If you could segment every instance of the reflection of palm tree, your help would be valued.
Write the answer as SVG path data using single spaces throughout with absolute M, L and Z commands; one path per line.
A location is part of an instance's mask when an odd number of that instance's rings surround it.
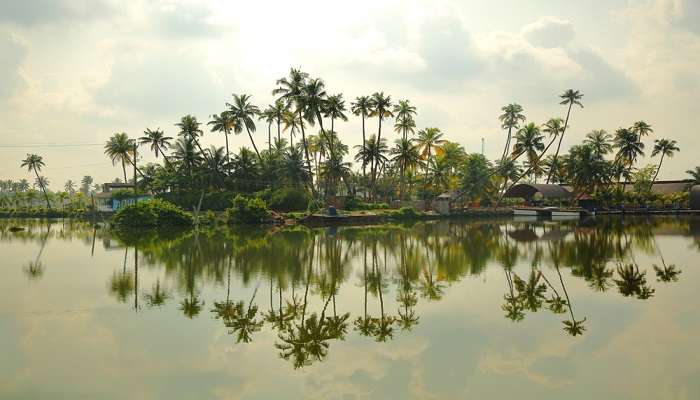
M 235 306 L 236 313 L 228 325 L 226 326 L 232 329 L 229 333 L 236 333 L 237 335 L 236 339 L 237 343 L 243 342 L 248 344 L 252 339 L 252 334 L 257 332 L 262 328 L 264 321 L 257 319 L 258 310 L 258 306 L 253 304 L 258 288 L 256 287 L 246 309 L 243 301 L 239 301 Z
M 134 288 L 133 275 L 132 273 L 126 271 L 126 264 L 128 252 L 128 248 L 125 248 L 123 266 L 121 274 L 115 271 L 110 280 L 110 290 L 112 294 L 114 294 L 119 302 L 126 302 L 127 298 Z
M 565 295 L 571 317 L 571 321 L 563 321 L 564 326 L 563 330 L 573 336 L 581 335 L 586 329 L 584 325 L 583 325 L 586 320 L 586 316 L 581 320 L 576 320 L 573 311 L 570 299 L 560 271 L 558 265 L 555 265 L 556 270 L 560 280 L 561 285 Z
M 657 281 L 662 282 L 674 282 L 678 281 L 679 277 L 678 276 L 682 271 L 675 266 L 675 264 L 667 265 L 664 258 L 663 254 L 654 236 L 654 244 L 660 257 L 662 264 L 662 268 L 659 268 L 656 264 L 652 264 L 654 269 L 657 277 Z
M 180 310 L 183 311 L 184 315 L 191 319 L 199 315 L 203 306 L 204 306 L 204 301 L 199 299 L 198 295 L 194 294 L 194 290 L 191 290 L 188 297 L 182 300 L 180 304 Z
M 43 274 L 45 268 L 43 264 L 40 260 L 42 254 L 44 250 L 51 228 L 51 224 L 49 224 L 46 232 L 43 236 L 41 242 L 41 246 L 39 251 L 34 261 L 33 262 L 29 262 L 27 266 L 23 268 L 23 270 L 30 280 L 36 280 L 40 279 Z
M 162 289 L 159 279 L 157 279 L 156 283 L 152 287 L 152 291 L 144 294 L 146 302 L 149 307 L 154 307 L 164 305 L 166 301 L 170 296 L 163 287 Z
M 368 287 L 367 258 L 367 244 L 364 242 L 363 273 L 364 301 L 364 313 L 362 317 L 358 316 L 354 323 L 355 328 L 354 329 L 364 336 L 373 336 L 375 329 L 374 318 L 368 315 L 367 311 Z
M 518 275 L 513 274 L 513 284 L 518 293 L 518 297 L 523 305 L 532 312 L 537 312 L 542 306 L 544 300 L 546 299 L 545 294 L 547 290 L 547 284 L 539 282 L 542 274 L 532 270 L 527 281 L 522 280 Z
M 646 271 L 640 273 L 638 266 L 634 264 L 626 264 L 618 263 L 617 272 L 620 279 L 616 279 L 615 282 L 617 284 L 619 292 L 626 297 L 635 296 L 639 299 L 647 299 L 653 296 L 655 290 L 647 285 L 646 276 Z

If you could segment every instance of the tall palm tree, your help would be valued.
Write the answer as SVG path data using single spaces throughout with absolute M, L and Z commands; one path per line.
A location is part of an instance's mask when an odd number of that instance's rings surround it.
M 285 77 L 278 79 L 276 83 L 279 86 L 272 91 L 272 95 L 280 95 L 279 99 L 291 108 L 293 104 L 295 108 L 293 112 L 298 114 L 298 119 L 301 123 L 300 127 L 302 135 L 302 141 L 304 148 L 307 166 L 310 176 L 312 176 L 311 164 L 309 154 L 309 145 L 306 139 L 303 121 L 303 115 L 304 111 L 301 99 L 302 91 L 309 76 L 308 74 L 298 69 L 290 68 L 289 78 Z M 311 184 L 312 191 L 315 191 L 313 184 Z
M 644 121 L 638 121 L 631 125 L 633 126 L 629 129 L 638 136 L 640 140 L 644 137 L 654 132 L 652 126 Z
M 371 184 L 373 192 L 373 197 L 376 197 L 376 180 L 378 167 L 388 161 L 385 155 L 388 149 L 386 143 L 386 139 L 379 140 L 375 135 L 371 135 L 367 140 L 365 146 L 356 146 L 358 152 L 355 157 L 356 162 L 360 162 L 364 165 L 370 164 L 373 165 L 371 175 L 372 179 Z
M 571 112 L 573 105 L 577 105 L 582 108 L 583 108 L 581 101 L 583 94 L 577 90 L 569 89 L 559 96 L 563 100 L 559 103 L 562 105 L 568 105 L 568 108 L 563 130 L 560 136 L 556 151 L 553 158 L 557 159 L 560 151 L 561 146 L 568 124 Z M 549 184 L 551 177 L 551 172 L 548 176 L 546 183 Z
M 392 110 L 396 117 L 395 130 L 402 133 L 404 139 L 406 139 L 408 131 L 412 132 L 415 127 L 414 117 L 417 113 L 417 110 L 415 106 L 411 105 L 409 100 L 399 100 Z
M 90 189 L 93 182 L 93 178 L 91 176 L 87 175 L 81 179 L 81 190 L 86 196 L 90 191 Z
M 446 140 L 442 139 L 443 135 L 439 128 L 433 127 L 429 127 L 419 131 L 418 136 L 416 140 L 416 144 L 419 150 L 421 157 L 425 163 L 425 179 L 427 180 L 430 163 L 434 155 L 441 152 L 441 145 L 447 142 Z
M 233 104 L 226 103 L 236 120 L 234 127 L 234 133 L 241 133 L 244 126 L 246 130 L 252 145 L 259 159 L 260 159 L 260 155 L 252 135 L 256 130 L 254 119 L 260 112 L 259 108 L 250 102 L 251 96 L 246 94 L 239 95 L 233 94 Z
M 160 129 L 151 130 L 150 128 L 146 128 L 144 132 L 144 136 L 140 137 L 138 142 L 141 144 L 149 145 L 151 150 L 155 153 L 157 159 L 161 153 L 166 160 L 167 163 L 167 157 L 164 152 L 170 147 L 170 142 L 173 138 L 165 135 L 164 131 Z
M 115 133 L 107 142 L 104 148 L 104 152 L 111 160 L 114 166 L 118 162 L 120 162 L 123 170 L 124 182 L 127 182 L 126 167 L 126 162 L 131 163 L 131 157 L 134 149 L 133 140 L 129 138 L 127 134 L 123 132 L 119 133 Z
M 203 135 L 203 132 L 200 128 L 201 123 L 198 122 L 196 117 L 189 114 L 183 117 L 182 117 L 179 123 L 175 124 L 180 130 L 179 135 L 192 142 L 199 150 L 203 157 L 207 156 L 206 152 L 203 149 L 199 141 L 199 137 Z
M 327 106 L 327 94 L 325 88 L 325 84 L 321 78 L 314 78 L 307 81 L 303 87 L 301 92 L 300 101 L 304 111 L 304 116 L 307 121 L 313 125 L 315 118 L 319 124 L 321 134 L 329 144 L 330 157 L 334 157 L 334 149 L 332 141 L 328 136 L 324 128 L 323 123 L 322 114 L 325 110 Z
M 516 103 L 512 103 L 502 107 L 503 114 L 498 117 L 501 124 L 502 129 L 507 129 L 507 139 L 504 148 L 501 160 L 502 166 L 505 161 L 510 145 L 513 129 L 517 129 L 520 123 L 526 121 L 522 106 Z
M 283 114 L 282 120 L 284 124 L 283 130 L 286 132 L 288 129 L 290 132 L 290 147 L 294 147 L 294 138 L 295 132 L 299 130 L 303 123 L 300 119 L 299 115 L 291 111 L 285 111 Z
M 230 163 L 230 154 L 228 137 L 231 132 L 235 126 L 236 122 L 235 118 L 232 112 L 228 111 L 224 111 L 219 114 L 215 114 L 211 115 L 211 120 L 207 124 L 212 132 L 222 132 L 225 136 L 226 154 L 226 158 Z
M 65 182 L 64 189 L 70 196 L 73 196 L 75 194 L 76 190 L 76 184 L 70 179 L 69 179 Z
M 538 152 L 541 152 L 545 147 L 543 141 L 543 137 L 540 132 L 540 128 L 535 123 L 531 122 L 518 130 L 515 136 L 516 142 L 513 148 L 513 159 L 517 159 L 520 155 L 525 154 L 530 165 L 536 165 L 539 161 Z
M 271 152 L 272 150 L 272 142 L 271 127 L 275 120 L 275 112 L 272 105 L 270 105 L 257 116 L 261 121 L 265 121 L 267 123 L 268 131 L 268 151 Z
M 278 99 L 268 108 L 272 114 L 277 126 L 277 141 L 281 140 L 281 125 L 284 119 L 285 112 L 288 112 L 288 107 L 282 99 Z
M 343 121 L 347 121 L 348 119 L 345 113 L 346 109 L 345 102 L 342 94 L 335 94 L 328 97 L 325 105 L 324 116 L 331 119 L 331 131 L 335 132 L 334 126 L 334 122 L 337 118 Z
M 653 157 L 661 153 L 661 157 L 655 174 L 652 180 L 652 185 L 656 180 L 659 174 L 665 156 L 666 157 L 672 158 L 675 153 L 679 151 L 676 140 L 662 139 L 655 139 L 655 145 L 651 154 Z
M 362 124 L 362 146 L 364 147 L 366 144 L 366 134 L 365 123 L 366 117 L 372 113 L 372 104 L 370 96 L 359 96 L 355 98 L 355 102 L 351 103 L 351 110 L 353 114 L 361 116 Z M 363 179 L 366 179 L 366 166 L 367 165 L 363 164 Z
M 51 208 L 47 192 L 45 187 L 38 173 L 45 165 L 42 157 L 38 155 L 34 154 L 27 154 L 26 158 L 21 162 L 21 167 L 26 167 L 29 172 L 34 171 L 37 181 L 40 185 L 43 192 L 48 209 L 51 210 Z
M 399 197 L 403 200 L 405 192 L 405 179 L 406 171 L 416 167 L 420 160 L 420 155 L 416 146 L 414 146 L 411 140 L 404 138 L 396 139 L 395 146 L 391 151 L 392 159 L 391 159 L 394 164 L 399 166 L 401 178 L 399 192 Z
M 608 154 L 612 151 L 612 136 L 607 131 L 600 129 L 602 130 L 594 130 L 588 133 L 584 139 L 584 143 L 593 147 L 596 153 L 601 156 L 604 156 Z
M 626 128 L 621 128 L 616 131 L 614 139 L 614 146 L 618 149 L 615 160 L 615 164 L 625 165 L 626 169 L 626 175 L 629 176 L 637 158 L 644 155 L 644 149 L 645 145 L 641 141 L 638 135 L 631 130 Z M 624 189 L 625 185 L 623 185 L 623 191 Z

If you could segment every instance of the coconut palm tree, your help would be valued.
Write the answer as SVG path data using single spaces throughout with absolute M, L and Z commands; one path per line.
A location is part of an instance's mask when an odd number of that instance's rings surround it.
M 76 184 L 70 179 L 69 179 L 65 182 L 64 186 L 64 190 L 71 196 L 73 196 L 75 194 L 76 190 Z
M 123 132 L 119 133 L 115 133 L 107 142 L 105 146 L 105 153 L 111 160 L 114 166 L 118 162 L 120 162 L 123 170 L 124 182 L 127 182 L 126 167 L 126 163 L 132 163 L 132 156 L 134 149 L 133 139 L 129 139 L 127 134 Z
M 404 200 L 405 188 L 405 176 L 407 171 L 416 167 L 420 160 L 420 155 L 416 146 L 414 146 L 411 140 L 404 138 L 395 140 L 395 146 L 391 151 L 392 156 L 391 160 L 394 164 L 399 166 L 401 180 L 399 190 L 399 197 Z
M 638 157 L 644 156 L 644 149 L 645 145 L 640 140 L 638 135 L 631 130 L 626 128 L 621 128 L 616 131 L 614 139 L 614 146 L 618 149 L 615 160 L 615 164 L 625 165 L 626 169 L 626 174 L 627 176 L 631 175 L 631 171 Z
M 584 140 L 584 144 L 592 146 L 594 150 L 597 155 L 604 156 L 612 152 L 612 144 L 611 142 L 613 137 L 607 131 L 600 129 L 602 130 L 594 130 L 588 133 Z
M 582 108 L 583 108 L 581 101 L 583 94 L 577 90 L 569 89 L 559 96 L 562 99 L 560 103 L 562 105 L 568 105 L 568 108 L 563 130 L 562 130 L 554 157 L 556 159 L 558 158 L 561 147 L 562 142 L 567 128 L 570 117 L 571 111 L 573 105 L 577 105 Z M 549 184 L 551 177 L 551 172 L 548 176 L 546 183 Z
M 179 123 L 175 124 L 180 130 L 179 135 L 186 139 L 191 141 L 199 150 L 199 151 L 203 157 L 207 156 L 206 152 L 203 149 L 199 141 L 199 137 L 203 135 L 203 132 L 200 128 L 201 123 L 198 122 L 196 117 L 189 114 L 183 117 L 182 117 Z
M 396 117 L 396 122 L 394 126 L 396 132 L 402 133 L 403 139 L 407 139 L 407 133 L 409 132 L 413 133 L 413 128 L 415 128 L 415 124 L 414 117 L 417 113 L 416 107 L 410 104 L 409 100 L 405 99 L 403 100 L 399 100 L 397 104 L 393 108 L 393 112 Z
M 695 169 L 691 170 L 690 169 L 685 171 L 691 178 L 694 182 L 694 184 L 700 184 L 700 166 L 696 166 Z
M 531 122 L 518 130 L 515 136 L 516 142 L 513 148 L 513 159 L 516 160 L 520 155 L 525 154 L 528 162 L 533 169 L 538 164 L 540 157 L 538 153 L 543 151 L 545 147 L 540 129 L 535 123 Z
M 161 154 L 167 159 L 165 155 L 165 151 L 170 147 L 170 142 L 173 138 L 165 135 L 164 131 L 160 129 L 151 130 L 150 128 L 146 128 L 144 132 L 144 136 L 139 138 L 139 143 L 142 144 L 149 145 L 151 150 L 155 153 L 157 159 Z
M 427 182 L 428 173 L 430 164 L 434 155 L 442 152 L 441 146 L 448 141 L 442 139 L 443 135 L 439 128 L 429 127 L 419 131 L 417 139 L 415 141 L 420 153 L 421 157 L 424 161 L 425 165 L 425 178 Z
M 307 81 L 303 87 L 299 99 L 302 107 L 305 120 L 312 124 L 316 121 L 319 125 L 320 129 L 320 135 L 323 136 L 329 145 L 330 158 L 334 156 L 334 149 L 332 140 L 329 137 L 323 125 L 323 120 L 322 115 L 325 111 L 327 107 L 328 96 L 325 89 L 325 84 L 321 78 L 314 78 Z
M 345 102 L 342 94 L 328 96 L 325 106 L 324 116 L 331 119 L 331 132 L 335 132 L 334 125 L 334 120 L 339 119 L 345 121 L 349 120 L 345 114 L 346 109 Z
M 373 166 L 371 173 L 371 184 L 373 192 L 373 196 L 376 197 L 376 172 L 379 168 L 379 166 L 384 164 L 387 160 L 385 155 L 388 149 L 385 138 L 379 141 L 375 135 L 371 135 L 366 141 L 365 146 L 355 146 L 358 151 L 355 157 L 355 160 L 365 165 L 369 164 Z
M 365 123 L 366 117 L 372 113 L 372 104 L 370 96 L 359 96 L 355 98 L 355 102 L 351 103 L 351 111 L 354 115 L 361 116 L 362 124 L 362 146 L 366 146 L 366 132 Z M 366 179 L 366 164 L 363 164 L 363 179 Z
M 268 151 L 271 152 L 272 150 L 272 140 L 271 127 L 274 122 L 275 124 L 275 112 L 272 105 L 270 105 L 258 115 L 259 120 L 267 122 L 268 132 Z
M 629 129 L 638 136 L 640 140 L 646 136 L 654 132 L 653 129 L 651 125 L 643 121 L 638 121 L 631 125 L 633 126 Z
M 510 147 L 513 129 L 517 129 L 520 123 L 526 121 L 522 106 L 516 103 L 512 103 L 502 107 L 503 114 L 499 115 L 499 120 L 501 123 L 501 127 L 508 130 L 506 143 L 505 144 L 501 160 L 501 164 L 504 163 Z
M 30 172 L 34 171 L 37 180 L 40 184 L 46 201 L 47 207 L 50 211 L 51 207 L 46 189 L 43 185 L 43 182 L 40 178 L 38 173 L 45 165 L 42 157 L 38 155 L 34 154 L 27 154 L 26 158 L 21 162 L 21 167 L 26 167 Z
M 254 118 L 260 114 L 259 108 L 250 102 L 251 96 L 247 94 L 237 95 L 233 93 L 233 104 L 227 103 L 226 104 L 235 118 L 234 131 L 237 134 L 242 132 L 244 126 L 248 135 L 252 145 L 259 159 L 260 159 L 260 155 L 252 135 L 256 130 Z
M 300 126 L 308 171 L 310 176 L 312 176 L 311 164 L 309 154 L 309 145 L 306 139 L 303 121 L 304 108 L 301 99 L 303 89 L 309 76 L 308 74 L 297 69 L 290 69 L 289 78 L 284 77 L 277 80 L 276 84 L 279 86 L 272 91 L 272 95 L 280 95 L 279 99 L 288 107 L 294 106 L 294 111 L 298 116 L 298 121 L 300 121 Z M 311 187 L 315 194 L 315 190 L 312 183 Z
M 283 114 L 282 120 L 284 124 L 283 132 L 284 131 L 290 130 L 290 147 L 294 147 L 294 139 L 295 132 L 299 130 L 303 123 L 300 119 L 299 115 L 291 111 L 287 110 Z
M 676 140 L 662 139 L 655 139 L 655 145 L 651 153 L 652 157 L 653 157 L 661 153 L 661 157 L 655 174 L 652 180 L 652 185 L 656 180 L 659 174 L 665 156 L 666 157 L 672 158 L 675 153 L 679 151 Z
M 211 120 L 207 124 L 212 132 L 218 132 L 223 133 L 225 137 L 226 153 L 226 158 L 230 163 L 230 154 L 228 137 L 231 132 L 236 125 L 236 121 L 234 116 L 232 112 L 228 111 L 224 111 L 219 114 L 215 114 L 211 115 Z
M 93 178 L 91 176 L 87 175 L 81 179 L 81 190 L 86 196 L 90 191 L 90 189 L 93 182 Z
M 268 108 L 273 116 L 275 122 L 277 126 L 277 141 L 281 140 L 281 124 L 282 124 L 285 112 L 288 111 L 288 107 L 283 100 L 278 99 Z

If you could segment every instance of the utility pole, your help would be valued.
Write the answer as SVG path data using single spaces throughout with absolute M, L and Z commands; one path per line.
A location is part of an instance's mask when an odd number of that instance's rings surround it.
M 481 154 L 484 155 L 484 144 L 485 140 L 483 137 L 481 138 L 482 146 Z

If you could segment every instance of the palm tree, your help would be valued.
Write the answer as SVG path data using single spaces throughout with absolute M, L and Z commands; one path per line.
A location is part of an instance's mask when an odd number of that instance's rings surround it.
M 531 166 L 530 170 L 535 169 L 539 163 L 540 157 L 538 153 L 544 150 L 545 146 L 543 142 L 543 137 L 540 132 L 540 128 L 535 123 L 531 122 L 518 130 L 515 137 L 516 142 L 513 148 L 513 159 L 516 160 L 520 155 L 525 154 L 529 164 Z
M 123 170 L 124 182 L 127 182 L 126 167 L 127 162 L 131 163 L 131 156 L 134 150 L 133 140 L 129 138 L 127 134 L 123 132 L 119 133 L 115 133 L 107 142 L 105 146 L 105 153 L 111 160 L 114 166 L 117 162 L 121 162 L 122 168 Z
M 279 99 L 291 108 L 292 103 L 296 108 L 294 112 L 299 115 L 297 120 L 301 122 L 300 126 L 302 134 L 302 141 L 304 148 L 307 166 L 310 176 L 312 176 L 311 164 L 309 154 L 309 146 L 306 139 L 303 121 L 303 115 L 304 111 L 301 99 L 302 91 L 309 76 L 308 74 L 297 69 L 291 68 L 289 75 L 289 80 L 285 77 L 277 80 L 276 84 L 279 86 L 272 91 L 272 95 L 280 95 Z M 313 184 L 310 185 L 315 196 L 315 190 Z
M 179 123 L 174 125 L 180 128 L 179 135 L 193 142 L 199 150 L 203 157 L 206 157 L 206 154 L 201 145 L 199 141 L 199 137 L 204 134 L 200 127 L 201 123 L 198 122 L 196 117 L 191 115 L 187 115 L 182 117 Z
M 313 124 L 315 118 L 319 124 L 321 134 L 329 144 L 330 157 L 334 157 L 334 147 L 331 139 L 329 139 L 323 125 L 322 113 L 325 111 L 327 103 L 327 94 L 325 90 L 325 84 L 322 79 L 315 78 L 307 81 L 303 88 L 299 99 L 304 112 L 305 119 L 310 123 Z
M 285 112 L 287 112 L 288 108 L 284 101 L 280 99 L 277 99 L 274 104 L 269 106 L 268 110 L 269 109 L 277 125 L 277 141 L 281 140 L 281 125 L 284 119 Z
M 643 121 L 638 121 L 631 125 L 633 126 L 629 129 L 638 136 L 640 141 L 643 137 L 644 137 L 654 132 L 652 126 L 649 124 Z
M 581 101 L 583 94 L 577 90 L 569 89 L 559 96 L 563 100 L 559 103 L 562 105 L 568 105 L 568 108 L 563 130 L 562 131 L 554 157 L 556 160 L 559 154 L 564 135 L 568 126 L 571 110 L 573 105 L 577 105 L 582 108 L 583 108 Z M 551 178 L 551 170 L 546 182 L 548 185 Z
M 675 153 L 679 151 L 676 140 L 662 139 L 655 139 L 655 145 L 651 154 L 653 157 L 661 153 L 661 157 L 655 174 L 652 180 L 652 185 L 656 180 L 659 174 L 665 156 L 666 157 L 672 158 Z
M 284 124 L 283 130 L 286 132 L 288 129 L 290 132 L 290 147 L 294 147 L 294 139 L 295 131 L 298 131 L 300 126 L 304 123 L 299 119 L 299 115 L 291 111 L 285 111 L 283 114 L 282 120 Z
M 420 130 L 418 133 L 418 137 L 416 140 L 416 144 L 420 152 L 421 157 L 425 163 L 425 179 L 427 180 L 427 178 L 432 155 L 442 152 L 441 146 L 448 141 L 442 139 L 443 134 L 439 128 L 430 127 Z
M 594 150 L 597 155 L 604 156 L 608 154 L 612 151 L 612 136 L 607 131 L 600 129 L 602 130 L 594 130 L 588 133 L 583 143 L 592 146 Z
M 64 189 L 70 196 L 73 196 L 75 194 L 76 190 L 76 186 L 74 182 L 70 179 L 69 179 L 65 182 Z
M 700 166 L 696 166 L 694 170 L 686 170 L 686 172 L 691 178 L 694 182 L 694 184 L 700 184 Z
M 416 146 L 414 146 L 411 140 L 404 138 L 396 140 L 396 146 L 390 151 L 393 156 L 391 160 L 394 164 L 399 166 L 401 178 L 399 196 L 402 200 L 404 198 L 405 188 L 405 175 L 406 171 L 416 167 L 420 160 L 420 155 Z
M 512 134 L 512 130 L 518 128 L 520 123 L 526 121 L 522 106 L 516 103 L 512 103 L 502 107 L 503 114 L 498 117 L 502 128 L 508 130 L 506 143 L 505 144 L 501 160 L 501 164 L 504 163 L 509 150 Z
M 260 154 L 257 148 L 251 132 L 255 132 L 256 130 L 254 119 L 260 112 L 259 108 L 250 102 L 251 96 L 246 94 L 239 95 L 233 94 L 233 104 L 228 103 L 226 104 L 232 113 L 236 121 L 234 127 L 234 132 L 238 134 L 242 132 L 244 125 L 252 145 L 259 159 L 260 159 Z
M 409 100 L 399 100 L 395 106 L 394 104 L 393 112 L 396 117 L 395 130 L 402 133 L 404 139 L 406 139 L 409 131 L 413 134 L 413 128 L 415 128 L 415 122 L 413 117 L 418 113 L 415 106 L 411 105 Z
M 626 174 L 628 177 L 631 173 L 632 168 L 638 157 L 645 155 L 644 154 L 644 145 L 639 138 L 639 136 L 629 129 L 625 128 L 621 128 L 615 131 L 614 144 L 618 150 L 616 155 L 615 164 L 623 165 L 627 167 Z
M 334 120 L 339 119 L 345 121 L 349 120 L 345 114 L 346 109 L 342 94 L 336 94 L 328 97 L 325 105 L 324 116 L 331 119 L 331 132 L 335 132 L 334 125 Z
M 40 171 L 45 165 L 42 157 L 38 155 L 34 154 L 27 154 L 27 156 L 21 163 L 21 167 L 26 167 L 30 172 L 34 171 L 37 181 L 41 184 L 41 188 L 43 192 L 46 201 L 47 207 L 50 211 L 51 208 L 49 200 L 48 195 L 42 181 L 39 176 L 38 171 Z
M 164 131 L 160 129 L 150 130 L 152 129 L 148 128 L 144 132 L 144 136 L 139 138 L 139 143 L 149 145 L 151 150 L 155 153 L 157 159 L 161 153 L 166 158 L 164 151 L 170 147 L 170 142 L 173 138 L 165 135 Z
M 365 165 L 369 164 L 373 166 L 373 170 L 380 165 L 383 165 L 387 160 L 385 155 L 388 149 L 385 138 L 379 141 L 376 136 L 372 135 L 366 140 L 365 146 L 356 146 L 358 152 L 355 157 L 355 160 Z M 376 197 L 376 171 L 372 171 L 371 175 L 372 177 L 371 184 L 374 196 Z
M 218 114 L 213 114 L 210 121 L 206 124 L 211 127 L 210 128 L 212 132 L 222 132 L 225 136 L 226 154 L 226 158 L 230 163 L 230 154 L 228 137 L 235 125 L 236 121 L 234 115 L 229 111 L 225 111 Z
M 366 144 L 366 134 L 365 123 L 366 117 L 372 113 L 372 104 L 370 96 L 359 96 L 355 98 L 355 102 L 351 103 L 351 110 L 353 114 L 361 116 L 362 124 L 362 146 L 364 147 Z M 363 179 L 366 179 L 366 164 L 363 164 Z
M 91 186 L 93 182 L 93 178 L 91 176 L 87 175 L 81 179 L 81 191 L 86 195 L 89 193 Z
M 272 142 L 271 127 L 275 120 L 275 112 L 270 104 L 266 109 L 261 112 L 258 116 L 259 119 L 266 122 L 268 126 L 268 152 L 272 152 Z

